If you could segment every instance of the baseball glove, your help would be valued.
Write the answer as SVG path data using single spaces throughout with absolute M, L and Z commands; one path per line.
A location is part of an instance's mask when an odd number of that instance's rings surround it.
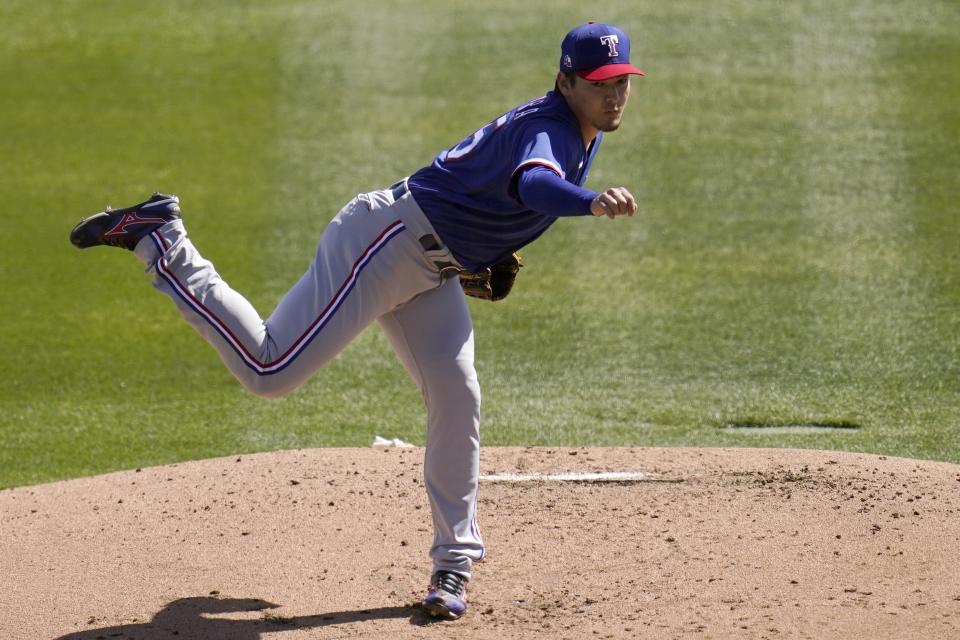
M 463 290 L 466 295 L 495 302 L 504 299 L 510 293 L 519 270 L 522 266 L 520 254 L 514 253 L 499 263 L 475 273 L 461 272 L 459 276 Z

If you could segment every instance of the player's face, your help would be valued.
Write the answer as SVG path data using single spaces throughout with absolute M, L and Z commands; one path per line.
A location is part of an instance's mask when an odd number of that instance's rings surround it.
M 622 75 L 607 80 L 593 82 L 578 78 L 572 86 L 564 82 L 561 88 L 582 127 L 605 132 L 614 131 L 619 127 L 630 92 L 630 75 Z

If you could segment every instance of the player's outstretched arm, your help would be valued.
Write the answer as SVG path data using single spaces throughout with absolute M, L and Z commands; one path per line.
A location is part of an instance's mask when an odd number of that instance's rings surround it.
M 618 216 L 626 215 L 633 216 L 636 212 L 638 207 L 634 197 L 626 188 L 620 187 L 612 187 L 601 193 L 596 196 L 591 203 L 590 208 L 592 216 L 606 216 L 612 219 Z
M 633 215 L 637 210 L 637 204 L 633 196 L 626 188 L 620 187 L 611 188 L 602 193 L 597 193 L 566 181 L 556 171 L 543 166 L 536 165 L 524 168 L 518 179 L 517 189 L 521 202 L 531 209 L 547 215 L 558 216 L 586 215 L 615 217 L 623 215 Z

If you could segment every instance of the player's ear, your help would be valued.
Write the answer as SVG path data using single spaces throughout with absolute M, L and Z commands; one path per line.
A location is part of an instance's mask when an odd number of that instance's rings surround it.
M 557 89 L 563 96 L 568 96 L 571 90 L 572 90 L 570 80 L 568 75 L 562 72 L 558 72 L 555 83 Z

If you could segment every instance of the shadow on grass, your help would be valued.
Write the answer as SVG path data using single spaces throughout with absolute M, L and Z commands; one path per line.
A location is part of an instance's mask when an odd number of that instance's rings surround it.
M 410 625 L 425 626 L 438 622 L 417 606 L 389 607 L 336 612 L 308 616 L 288 617 L 273 615 L 268 611 L 279 606 L 261 599 L 240 599 L 209 597 L 195 597 L 176 600 L 157 613 L 150 622 L 91 629 L 62 636 L 55 640 L 172 640 L 260 640 L 266 634 L 281 634 L 285 630 L 325 627 L 374 620 L 409 618 Z M 259 619 L 234 619 L 213 617 L 214 614 L 264 611 Z

